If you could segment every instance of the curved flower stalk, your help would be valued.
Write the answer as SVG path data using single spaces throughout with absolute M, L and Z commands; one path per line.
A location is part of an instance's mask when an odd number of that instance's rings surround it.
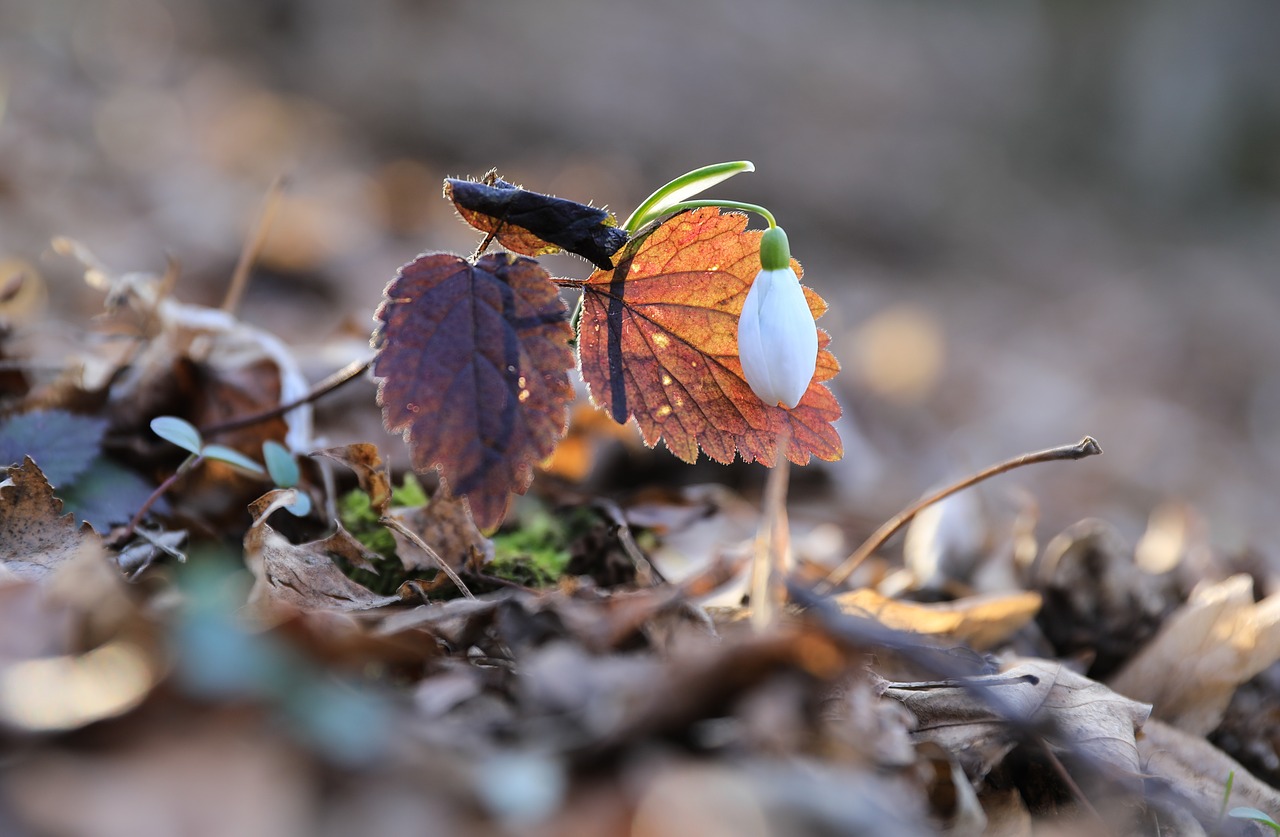
M 745 378 L 753 391 L 767 404 L 794 408 L 804 395 L 815 373 L 818 345 L 816 325 L 797 275 L 790 265 L 790 252 L 786 234 L 780 227 L 772 226 L 763 235 L 761 241 L 761 270 L 752 283 L 739 318 L 738 331 L 739 355 Z
M 755 171 L 755 166 L 749 161 L 733 161 L 703 167 L 680 176 L 654 192 L 641 204 L 623 224 L 623 229 L 633 235 L 647 224 L 680 208 L 691 197 L 739 173 Z

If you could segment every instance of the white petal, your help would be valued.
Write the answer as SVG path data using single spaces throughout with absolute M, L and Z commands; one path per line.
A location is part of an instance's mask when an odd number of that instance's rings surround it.
M 797 406 L 814 377 L 818 347 L 817 332 L 813 316 L 795 273 L 787 269 L 788 276 L 777 279 L 770 297 L 770 311 L 764 322 L 766 326 L 771 324 L 776 328 L 771 340 L 768 331 L 764 329 L 765 337 L 774 348 L 772 367 L 775 387 L 780 396 L 779 400 L 789 408 Z
M 748 293 L 739 322 L 739 353 L 745 377 L 754 392 L 769 405 L 782 404 L 790 408 L 796 406 L 811 382 L 816 367 L 817 345 L 816 327 L 798 279 L 793 270 L 788 268 L 760 272 Z
M 739 356 L 745 378 L 753 391 L 766 403 L 774 404 L 777 400 L 770 400 L 773 390 L 770 380 L 767 360 L 768 354 L 762 339 L 761 328 L 761 304 L 768 293 L 770 281 L 763 273 L 758 276 L 749 289 L 738 324 L 738 338 Z

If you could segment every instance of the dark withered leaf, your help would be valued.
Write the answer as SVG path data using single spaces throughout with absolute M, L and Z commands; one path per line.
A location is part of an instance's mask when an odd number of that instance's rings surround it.
M 86 471 L 100 452 L 101 441 L 109 422 L 105 419 L 74 414 L 60 409 L 38 410 L 15 416 L 0 426 L 0 466 L 20 464 L 27 454 L 36 462 L 51 485 L 62 489 L 72 483 Z
M 74 513 L 77 520 L 89 523 L 98 533 L 107 533 L 112 525 L 126 523 L 147 500 L 155 487 L 134 472 L 109 459 L 100 456 L 67 488 L 59 488 L 56 495 L 64 501 L 66 511 Z M 152 509 L 162 514 L 168 511 L 168 503 L 153 503 Z
M 495 237 L 501 245 L 514 252 L 531 256 L 547 255 L 563 250 L 582 257 L 603 270 L 613 269 L 611 257 L 628 239 L 628 234 L 618 226 L 615 217 L 603 210 L 560 198 L 526 190 L 494 176 L 483 182 L 454 179 L 445 179 L 444 193 L 468 224 Z

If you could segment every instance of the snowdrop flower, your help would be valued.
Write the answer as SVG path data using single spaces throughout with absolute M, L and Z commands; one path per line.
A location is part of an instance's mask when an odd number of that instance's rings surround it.
M 815 373 L 818 344 L 816 325 L 795 271 L 791 268 L 789 246 L 786 234 L 780 227 L 771 227 L 762 235 L 760 252 L 762 269 L 751 286 L 739 319 L 738 332 L 739 355 L 745 378 L 754 393 L 770 406 L 779 404 L 793 409 L 805 393 Z

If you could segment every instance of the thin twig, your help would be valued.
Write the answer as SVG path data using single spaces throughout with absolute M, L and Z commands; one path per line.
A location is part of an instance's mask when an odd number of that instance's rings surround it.
M 818 586 L 816 592 L 824 594 L 839 586 L 870 556 L 925 508 L 946 498 L 990 478 L 1026 465 L 1061 460 L 1076 460 L 1100 454 L 1102 450 L 1097 441 L 1087 435 L 1078 443 L 1021 455 L 983 470 L 937 492 L 920 499 L 900 512 L 880 527 L 841 564 L 828 575 Z
M 265 243 L 268 234 L 283 191 L 284 183 L 284 175 L 278 175 L 272 182 L 266 193 L 260 213 L 250 234 L 246 239 L 221 307 L 224 312 L 233 313 L 238 307 L 247 285 L 250 270 Z
M 415 533 L 398 520 L 390 515 L 384 515 L 379 522 L 403 535 L 432 559 L 442 570 L 466 598 L 475 598 L 457 573 L 433 548 L 428 545 Z
M 240 429 L 279 417 L 300 406 L 314 401 L 354 379 L 367 370 L 372 365 L 373 359 L 353 361 L 330 375 L 315 385 L 302 397 L 255 414 L 225 421 L 200 428 L 202 435 L 208 437 Z
M 647 580 L 646 586 L 655 586 L 666 581 L 660 572 L 648 559 L 635 541 L 634 536 L 623 512 L 618 504 L 605 498 L 597 498 L 592 504 L 607 517 L 614 528 L 613 534 L 635 569 L 637 578 Z
M 122 531 L 113 536 L 112 541 L 117 544 L 123 544 L 130 539 L 148 511 L 172 486 L 177 480 L 198 465 L 205 458 L 198 454 L 194 454 L 188 458 L 148 496 L 134 516 Z
M 945 688 L 951 688 L 970 689 L 973 684 L 971 680 L 965 679 L 946 679 L 944 680 L 905 682 L 899 681 L 892 681 L 892 688 L 902 690 L 929 690 Z M 1034 675 L 1027 674 L 1010 677 L 986 678 L 982 681 L 983 688 L 991 688 L 999 686 L 1025 685 L 1038 683 L 1038 678 Z

